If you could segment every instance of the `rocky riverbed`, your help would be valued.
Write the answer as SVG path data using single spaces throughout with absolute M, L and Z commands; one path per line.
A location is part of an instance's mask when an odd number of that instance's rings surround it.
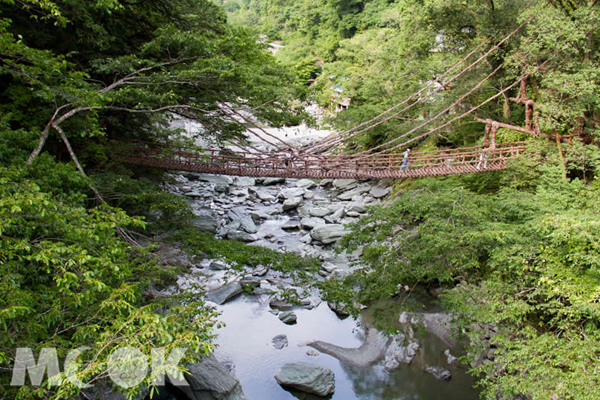
M 181 275 L 174 290 L 195 290 L 199 285 L 207 291 L 206 300 L 218 310 L 226 326 L 218 331 L 216 357 L 240 382 L 247 399 L 323 398 L 316 394 L 330 393 L 327 398 L 340 399 L 390 399 L 403 398 L 426 399 L 475 399 L 478 395 L 470 388 L 472 381 L 455 362 L 453 344 L 450 333 L 450 317 L 442 312 L 399 313 L 392 318 L 401 333 L 389 337 L 377 331 L 368 320 L 350 318 L 339 304 L 323 302 L 318 290 L 304 282 L 296 282 L 291 275 L 274 270 L 267 265 L 233 267 L 222 260 L 206 259 L 192 263 L 188 258 L 189 272 Z M 336 243 L 361 216 L 368 212 L 368 207 L 382 202 L 391 190 L 387 181 L 367 182 L 352 180 L 319 181 L 272 178 L 259 179 L 198 174 L 175 175 L 166 189 L 185 197 L 192 207 L 196 216 L 194 223 L 197 229 L 214 233 L 220 238 L 238 240 L 284 252 L 319 258 L 324 264 L 312 281 L 340 278 L 363 266 L 357 263 L 360 253 L 334 253 Z M 229 384 L 237 392 L 206 398 L 237 399 L 239 385 Z M 316 376 L 312 390 L 306 379 L 293 383 L 288 381 L 302 377 Z M 187 257 L 176 249 L 171 256 L 183 258 Z M 292 292 L 300 304 L 288 301 Z M 303 366 L 308 368 L 303 374 L 297 371 Z M 283 368 L 286 363 L 292 365 L 289 369 Z

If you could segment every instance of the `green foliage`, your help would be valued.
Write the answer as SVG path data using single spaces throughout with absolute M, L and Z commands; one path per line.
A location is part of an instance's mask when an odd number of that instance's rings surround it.
M 82 368 L 77 376 L 86 383 L 106 374 L 108 357 L 113 350 L 122 346 L 132 346 L 149 355 L 152 348 L 164 347 L 168 352 L 176 346 L 190 348 L 185 361 L 195 361 L 211 348 L 212 330 L 214 314 L 197 299 L 190 297 L 183 301 L 173 298 L 171 303 L 161 303 L 162 311 L 142 296 L 142 290 L 158 278 L 164 279 L 168 276 L 152 262 L 147 251 L 130 249 L 116 234 L 115 227 L 142 227 L 143 221 L 128 216 L 121 210 L 107 206 L 87 210 L 79 204 L 43 191 L 33 180 L 24 177 L 27 172 L 1 167 L 0 173 L 0 318 L 3 333 L 0 337 L 0 357 L 3 371 L 9 371 L 16 347 L 33 347 L 36 352 L 43 347 L 56 347 L 61 358 L 69 351 L 84 345 L 90 347 L 82 356 Z M 71 398 L 80 391 L 64 378 L 57 387 L 9 387 L 10 373 L 0 373 L 1 397 L 38 398 Z M 130 397 L 140 389 L 136 387 L 125 390 Z M 149 386 L 150 376 L 141 385 Z

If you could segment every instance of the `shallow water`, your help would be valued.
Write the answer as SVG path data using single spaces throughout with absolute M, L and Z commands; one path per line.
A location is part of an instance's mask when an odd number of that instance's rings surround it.
M 360 347 L 364 337 L 364 331 L 356 320 L 349 318 L 342 320 L 324 303 L 312 310 L 299 308 L 294 310 L 298 318 L 297 325 L 285 325 L 269 312 L 268 297 L 243 296 L 218 308 L 222 313 L 220 320 L 226 323 L 226 327 L 218 331 L 216 357 L 232 369 L 240 381 L 247 396 L 252 400 L 272 400 L 295 399 L 293 395 L 279 386 L 274 378 L 280 367 L 287 362 L 311 362 L 330 368 L 335 374 L 335 392 L 331 399 L 344 400 L 358 399 L 371 400 L 413 399 L 428 400 L 477 400 L 477 392 L 471 389 L 472 379 L 464 373 L 463 369 L 453 365 L 447 365 L 443 351 L 449 347 L 434 335 L 425 333 L 421 341 L 422 347 L 412 364 L 391 372 L 386 372 L 382 365 L 360 368 L 344 365 L 334 357 L 324 354 L 314 357 L 306 354 L 311 348 L 302 344 L 315 340 L 330 342 L 343 347 Z M 441 382 L 422 370 L 429 365 L 438 365 L 449 369 L 453 376 L 449 382 Z M 289 345 L 280 350 L 275 349 L 270 341 L 278 334 L 287 334 Z

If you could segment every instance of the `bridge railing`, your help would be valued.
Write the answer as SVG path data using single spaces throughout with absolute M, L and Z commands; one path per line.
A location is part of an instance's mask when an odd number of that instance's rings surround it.
M 346 155 L 322 155 L 292 156 L 288 153 L 277 153 L 267 154 L 238 152 L 225 149 L 208 149 L 201 151 L 191 151 L 187 149 L 164 149 L 159 146 L 143 143 L 133 145 L 129 158 L 131 162 L 162 168 L 215 171 L 244 175 L 263 176 L 298 176 L 323 177 L 338 174 L 373 176 L 402 176 L 405 172 L 400 172 L 404 159 L 402 153 L 373 156 L 369 157 Z M 470 170 L 475 171 L 478 163 L 480 168 L 497 169 L 504 165 L 505 160 L 513 158 L 521 153 L 526 147 L 524 142 L 498 144 L 495 149 L 485 151 L 486 157 L 482 158 L 483 150 L 481 146 L 453 149 L 414 152 L 407 158 L 410 175 L 418 175 L 421 170 L 425 176 L 427 171 L 434 171 L 441 175 L 459 169 L 463 172 Z

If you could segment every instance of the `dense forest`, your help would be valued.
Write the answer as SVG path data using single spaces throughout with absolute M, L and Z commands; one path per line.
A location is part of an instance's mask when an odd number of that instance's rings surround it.
M 233 108 L 251 108 L 256 119 L 270 126 L 294 125 L 309 119 L 299 104 L 313 101 L 329 111 L 326 122 L 341 132 L 369 120 L 409 98 L 429 83 L 436 91 L 406 112 L 348 141 L 336 151 L 360 152 L 397 138 L 440 113 L 430 127 L 442 126 L 447 120 L 496 96 L 468 117 L 410 145 L 426 150 L 482 145 L 487 119 L 515 127 L 534 126 L 535 136 L 502 127 L 497 133 L 498 142 L 528 140 L 528 154 L 511 162 L 505 172 L 397 181 L 390 204 L 373 209 L 341 243 L 348 249 L 363 248 L 361 261 L 369 266 L 340 281 L 330 280 L 322 285 L 323 292 L 350 307 L 397 295 L 399 285 L 419 285 L 441 291 L 442 302 L 459 317 L 459 334 L 471 346 L 465 362 L 471 364 L 487 399 L 600 399 L 600 252 L 598 211 L 600 207 L 600 89 L 600 5 L 594 0 L 498 0 L 476 1 L 422 0 L 152 0 L 136 2 L 117 0 L 0 0 L 0 388 L 0 398 L 75 398 L 82 390 L 64 376 L 35 388 L 9 386 L 17 347 L 57 348 L 61 359 L 72 349 L 86 346 L 77 378 L 85 382 L 105 382 L 111 348 L 127 345 L 149 352 L 152 347 L 190 347 L 184 362 L 194 362 L 210 351 L 217 315 L 194 294 L 157 298 L 147 295 L 147 287 L 172 283 L 179 271 L 160 266 L 153 254 L 156 246 L 139 247 L 146 237 L 175 233 L 201 252 L 220 253 L 244 263 L 267 260 L 286 270 L 313 268 L 313 261 L 287 254 L 251 250 L 190 231 L 191 210 L 181 198 L 161 190 L 162 173 L 122 164 L 121 155 L 131 139 L 190 143 L 195 139 L 172 127 L 174 119 L 191 118 L 203 126 L 196 134 L 222 144 L 232 137 L 244 141 L 244 125 L 229 117 Z M 491 49 L 495 50 L 458 78 L 447 83 L 447 71 L 463 60 L 461 69 Z M 475 364 L 482 347 L 495 348 L 495 362 Z M 152 384 L 151 375 L 138 386 L 120 390 L 133 397 Z M 347 110 L 333 112 L 339 97 L 351 99 Z M 273 56 L 271 42 L 281 46 Z

